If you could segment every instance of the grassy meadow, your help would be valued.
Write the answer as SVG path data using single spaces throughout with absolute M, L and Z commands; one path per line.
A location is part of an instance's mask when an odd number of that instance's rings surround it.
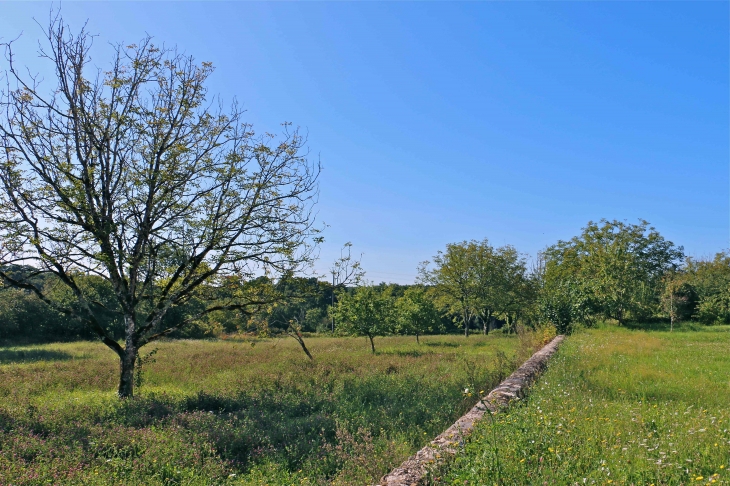
M 310 362 L 293 339 L 266 340 L 253 343 L 233 340 L 161 342 L 143 367 L 142 384 L 133 400 L 121 401 L 115 397 L 118 364 L 115 355 L 102 344 L 86 342 L 23 347 L 0 348 L 0 485 L 71 484 L 153 484 L 198 485 L 223 484 L 365 484 L 375 480 L 413 453 L 474 405 L 474 398 L 464 397 L 464 387 L 491 388 L 529 354 L 525 340 L 499 333 L 488 336 L 425 336 L 419 346 L 412 337 L 376 338 L 377 355 L 372 355 L 366 338 L 313 338 L 306 341 L 316 361 Z M 142 350 L 143 356 L 156 348 L 151 346 Z
M 730 326 L 703 327 L 697 332 L 690 327 L 672 333 L 629 330 L 610 327 L 579 332 L 567 340 L 525 402 L 479 425 L 468 442 L 463 453 L 442 476 L 435 477 L 433 483 L 460 485 L 504 484 L 569 485 L 578 484 L 657 485 L 730 484 Z

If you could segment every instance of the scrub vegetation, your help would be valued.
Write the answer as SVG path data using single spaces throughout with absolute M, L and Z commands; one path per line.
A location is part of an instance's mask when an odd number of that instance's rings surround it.
M 462 453 L 447 472 L 433 481 L 437 484 L 613 484 L 635 485 L 730 484 L 730 393 L 729 326 L 717 326 L 698 331 L 683 329 L 667 332 L 630 331 L 613 327 L 577 333 L 567 340 L 525 403 L 479 424 Z
M 307 340 L 315 359 L 309 361 L 293 339 L 248 341 L 232 340 L 183 340 L 158 342 L 155 355 L 144 354 L 136 378 L 139 392 L 134 399 L 119 400 L 115 393 L 114 353 L 95 344 L 83 342 L 0 349 L 0 483 L 17 485 L 56 484 L 323 484 L 370 484 L 433 438 L 475 403 L 476 398 L 464 396 L 463 389 L 476 383 L 487 389 L 510 373 L 516 360 L 529 353 L 515 336 L 495 333 L 466 339 L 456 336 L 426 336 L 418 345 L 412 337 L 383 337 L 374 356 L 366 339 L 342 338 L 319 338 Z

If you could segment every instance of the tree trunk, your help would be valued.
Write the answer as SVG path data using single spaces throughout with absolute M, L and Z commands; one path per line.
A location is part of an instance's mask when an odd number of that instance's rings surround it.
M 297 334 L 292 336 L 297 340 L 303 350 L 310 360 L 313 360 L 313 357 L 306 346 L 304 341 L 302 337 L 301 336 Z
M 118 391 L 119 398 L 133 398 L 135 364 L 138 352 L 138 347 L 134 336 L 136 329 L 134 316 L 130 315 L 124 315 L 125 327 L 125 333 L 126 337 L 125 348 L 123 352 L 120 356 L 120 379 Z
M 137 355 L 137 351 L 136 347 L 127 345 L 125 349 L 122 357 L 120 357 L 120 379 L 118 391 L 118 396 L 121 398 L 132 398 L 133 396 L 135 364 Z
M 372 353 L 375 354 L 375 349 L 374 345 L 373 336 L 368 336 L 371 345 Z
M 465 310 L 463 314 L 464 326 L 464 332 L 465 337 L 468 337 L 469 335 L 469 321 L 468 316 L 466 311 Z
M 416 335 L 417 342 L 420 346 L 419 334 L 417 332 Z

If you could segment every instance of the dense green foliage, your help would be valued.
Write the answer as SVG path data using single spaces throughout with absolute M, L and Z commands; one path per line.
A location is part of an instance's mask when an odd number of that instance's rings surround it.
M 419 269 L 419 278 L 420 282 L 431 287 L 435 299 L 438 305 L 461 322 L 465 335 L 469 334 L 469 328 L 476 324 L 483 329 L 485 334 L 489 332 L 489 323 L 494 315 L 504 315 L 512 322 L 522 313 L 533 296 L 531 281 L 527 274 L 525 259 L 511 245 L 495 248 L 489 244 L 487 240 L 481 241 L 467 241 L 447 245 L 446 252 L 439 251 L 432 262 L 423 262 Z
M 694 332 L 654 333 L 607 328 L 582 332 L 568 338 L 525 403 L 495 417 L 494 424 L 485 419 L 476 429 L 464 451 L 437 484 L 633 484 L 637 485 L 730 484 L 730 389 L 727 378 L 730 373 L 727 349 L 730 328 L 724 327 Z
M 177 329 L 169 337 L 198 338 L 250 332 L 263 336 L 300 333 L 331 333 L 334 316 L 338 334 L 369 335 L 356 330 L 346 308 L 330 309 L 333 301 L 383 307 L 381 322 L 371 324 L 373 337 L 388 334 L 422 335 L 437 332 L 456 332 L 458 327 L 489 332 L 495 318 L 504 319 L 512 332 L 518 322 L 529 327 L 548 322 L 561 333 L 570 333 L 577 322 L 588 326 L 600 319 L 612 318 L 621 323 L 669 320 L 676 322 L 695 320 L 708 324 L 730 322 L 730 256 L 723 251 L 711 259 L 688 258 L 681 263 L 681 247 L 676 247 L 643 222 L 632 224 L 605 221 L 600 224 L 590 223 L 579 236 L 547 248 L 536 266 L 528 272 L 525 259 L 511 246 L 493 248 L 487 241 L 452 244 L 434 258 L 433 268 L 425 265 L 420 268 L 420 286 L 382 284 L 347 288 L 320 280 L 285 275 L 275 281 L 265 276 L 246 281 L 232 277 L 205 284 L 184 303 L 170 308 L 163 319 L 164 326 Z M 82 322 L 46 306 L 31 292 L 6 287 L 0 289 L 0 343 L 36 343 L 96 338 L 96 334 Z M 116 340 L 124 336 L 124 324 L 111 286 L 105 279 L 81 274 L 75 276 L 79 286 L 98 304 L 97 319 L 106 332 Z M 36 282 L 51 300 L 65 306 L 79 305 L 72 293 L 53 276 L 35 276 Z M 247 309 L 222 309 L 200 316 L 206 305 L 235 301 L 262 302 Z M 13 267 L 13 274 L 33 272 L 32 267 Z M 374 301 L 367 305 L 363 298 Z
M 168 335 L 174 338 L 199 338 L 244 331 L 252 327 L 251 315 L 264 315 L 267 309 L 279 309 L 276 302 L 289 303 L 292 315 L 298 302 L 303 297 L 291 298 L 287 285 L 310 286 L 310 280 L 298 279 L 295 284 L 288 284 L 282 279 L 280 286 L 274 286 L 268 278 L 259 278 L 244 282 L 234 279 L 223 279 L 216 285 L 204 285 L 184 303 L 170 308 L 162 320 L 162 325 L 176 329 Z M 98 334 L 83 321 L 58 311 L 45 303 L 29 291 L 6 286 L 0 288 L 0 343 L 38 343 L 98 338 Z M 124 338 L 124 324 L 121 310 L 109 282 L 96 276 L 78 274 L 73 276 L 76 283 L 97 306 L 96 319 L 107 335 L 118 340 Z M 46 298 L 62 306 L 79 306 L 78 301 L 67 287 L 52 275 L 35 276 L 37 286 L 43 289 Z M 252 306 L 246 313 L 239 310 L 220 310 L 199 316 L 200 311 L 211 303 L 222 302 L 235 298 L 236 294 L 248 300 L 261 299 L 267 306 Z M 34 271 L 28 267 L 16 267 L 15 273 Z M 275 322 L 280 315 L 271 314 L 270 321 Z M 322 284 L 315 281 L 315 287 Z
M 395 300 L 391 295 L 390 289 L 379 290 L 371 286 L 363 286 L 350 293 L 343 293 L 336 305 L 332 310 L 332 314 L 340 324 L 339 331 L 346 335 L 367 337 L 370 342 L 372 353 L 375 354 L 374 338 L 392 333 L 395 329 Z
M 429 334 L 441 329 L 441 319 L 439 311 L 434 302 L 430 297 L 425 288 L 419 286 L 415 286 L 407 289 L 402 297 L 398 298 L 395 303 L 395 329 L 398 333 L 410 335 L 415 335 L 418 343 L 420 335 Z
M 247 341 L 167 341 L 156 343 L 157 353 L 142 366 L 141 387 L 134 399 L 119 401 L 112 391 L 116 378 L 113 353 L 92 343 L 57 344 L 28 347 L 0 348 L 0 483 L 17 485 L 56 484 L 175 484 L 196 485 L 229 484 L 321 484 L 326 480 L 336 484 L 370 484 L 443 430 L 475 402 L 462 394 L 464 387 L 477 385 L 487 389 L 512 370 L 515 362 L 494 357 L 515 355 L 519 339 L 501 333 L 467 340 L 452 336 L 426 337 L 419 346 L 411 337 L 383 337 L 375 356 L 360 338 L 314 338 L 307 341 L 316 359 L 310 362 L 292 339 Z
M 573 319 L 586 322 L 598 318 L 616 319 L 621 325 L 629 319 L 642 320 L 652 316 L 657 312 L 662 279 L 667 272 L 676 269 L 683 255 L 681 247 L 677 248 L 672 242 L 667 241 L 644 221 L 637 224 L 603 220 L 600 224 L 589 222 L 580 235 L 568 241 L 561 241 L 545 250 L 544 254 L 545 262 L 541 304 L 546 316 L 557 320 L 556 327 L 566 327 L 566 322 Z
M 730 323 L 730 254 L 726 252 L 720 252 L 712 259 L 700 259 L 688 258 L 680 281 L 693 291 L 688 297 L 688 305 L 693 312 L 693 316 L 702 322 L 709 323 Z

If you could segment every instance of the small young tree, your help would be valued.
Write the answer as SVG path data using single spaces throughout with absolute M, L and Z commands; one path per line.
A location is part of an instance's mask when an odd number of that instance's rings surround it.
M 365 274 L 360 259 L 356 260 L 352 258 L 351 250 L 353 246 L 351 242 L 346 242 L 341 249 L 341 256 L 333 264 L 330 271 L 332 277 L 331 298 L 331 306 L 335 305 L 337 297 L 337 291 L 347 288 L 349 286 L 359 286 Z M 331 329 L 333 334 L 335 331 L 335 319 L 334 314 L 331 314 Z
M 402 334 L 415 335 L 418 343 L 420 344 L 419 335 L 433 332 L 439 328 L 441 324 L 440 314 L 432 299 L 428 294 L 425 288 L 419 286 L 415 286 L 407 289 L 402 297 L 398 298 L 395 303 L 396 323 L 396 331 Z
M 667 272 L 663 279 L 664 287 L 661 296 L 661 301 L 663 309 L 670 320 L 670 331 L 673 331 L 674 323 L 690 318 L 694 312 L 697 305 L 697 296 L 695 291 L 691 285 L 687 282 L 687 275 L 679 272 Z
M 363 286 L 350 293 L 343 292 L 340 296 L 338 301 L 330 311 L 340 324 L 338 328 L 343 334 L 357 336 L 366 336 L 370 341 L 372 353 L 375 354 L 374 337 L 390 334 L 393 330 L 394 318 L 394 302 L 388 290 L 379 292 L 371 286 Z
M 5 85 L 0 91 L 0 276 L 6 285 L 29 290 L 54 309 L 84 322 L 120 357 L 119 397 L 132 397 L 135 362 L 141 347 L 216 310 L 242 309 L 257 303 L 244 294 L 222 299 L 209 290 L 221 286 L 227 276 L 245 280 L 262 273 L 273 274 L 296 271 L 311 261 L 311 249 L 317 240 L 311 208 L 316 198 L 319 164 L 308 162 L 304 138 L 286 124 L 282 139 L 269 134 L 259 136 L 242 120 L 243 112 L 235 103 L 226 111 L 217 99 L 209 100 L 205 82 L 214 70 L 210 63 L 199 63 L 175 50 L 155 46 L 149 36 L 136 45 L 114 45 L 110 67 L 105 72 L 91 67 L 92 37 L 84 30 L 73 36 L 59 17 L 54 17 L 45 33 L 47 46 L 39 52 L 54 68 L 56 84 L 43 92 L 39 81 L 17 65 L 11 44 L 5 44 L 6 62 Z M 79 275 L 95 275 L 108 282 L 116 298 L 112 309 L 97 301 L 79 283 Z M 58 302 L 33 280 L 40 274 L 54 274 L 72 293 L 77 303 L 73 306 Z M 112 311 L 121 316 L 125 332 L 122 345 L 100 324 L 100 314 Z M 197 312 L 167 327 L 165 315 L 194 298 L 204 303 Z M 20 278 L 6 270 L 16 265 L 28 265 L 36 270 Z

